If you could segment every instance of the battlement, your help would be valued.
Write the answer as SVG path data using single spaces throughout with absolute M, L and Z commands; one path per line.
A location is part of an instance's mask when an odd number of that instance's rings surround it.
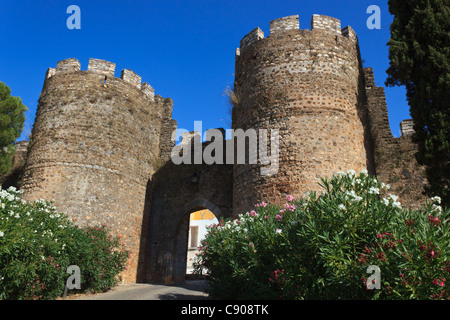
M 341 29 L 341 21 L 338 19 L 324 15 L 314 14 L 311 20 L 311 31 L 316 30 L 320 30 L 339 36 L 345 37 L 355 43 L 358 41 L 356 32 L 349 25 Z M 291 15 L 270 21 L 270 33 L 269 37 L 273 35 L 279 35 L 285 32 L 293 30 L 300 30 L 300 24 L 299 15 Z M 264 38 L 264 32 L 258 27 L 257 27 L 243 37 L 240 43 L 240 47 L 236 52 L 236 57 L 239 57 L 242 51 L 254 43 Z
M 331 17 L 323 15 L 314 14 L 311 21 L 311 30 L 318 29 L 328 31 L 336 34 L 337 35 L 342 35 L 341 26 L 341 21 L 338 19 Z
M 408 119 L 401 122 L 400 123 L 401 132 L 402 136 L 406 136 L 414 134 L 414 123 L 412 119 Z
M 155 90 L 147 83 L 142 83 L 142 77 L 137 74 L 131 70 L 127 69 L 123 69 L 121 73 L 120 79 L 136 87 L 153 100 L 155 95 Z M 105 81 L 108 81 L 107 77 L 115 77 L 115 72 L 116 64 L 108 61 L 97 59 L 90 58 L 87 71 L 103 75 L 105 76 Z M 81 64 L 77 59 L 73 58 L 63 60 L 59 61 L 56 68 L 48 68 L 45 78 L 46 80 L 50 78 L 55 75 L 60 74 L 71 72 L 76 72 L 81 71 Z
M 299 19 L 299 15 L 293 15 L 285 17 L 284 17 L 271 21 L 270 22 L 270 32 L 271 36 L 273 34 L 291 30 L 297 30 L 300 28 Z
M 121 79 L 136 86 L 140 89 L 141 89 L 141 82 L 142 78 L 134 72 L 128 69 L 124 69 L 121 73 Z
M 114 76 L 116 64 L 103 60 L 90 58 L 89 61 L 88 67 L 88 71 L 92 71 L 104 74 L 106 76 Z
M 248 47 L 249 46 L 253 43 L 264 38 L 264 32 L 258 27 L 257 27 L 245 36 L 244 37 L 241 41 L 240 44 L 240 49 L 242 50 Z
M 73 72 L 80 71 L 81 64 L 80 63 L 77 59 L 73 58 L 69 58 L 58 62 L 57 65 L 56 69 L 56 73 L 67 72 Z

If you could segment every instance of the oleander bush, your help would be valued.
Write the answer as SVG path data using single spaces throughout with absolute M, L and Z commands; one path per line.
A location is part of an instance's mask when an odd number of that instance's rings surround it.
M 21 192 L 12 187 L 7 190 L 0 190 L 0 299 L 54 299 L 63 294 L 68 276 L 67 269 L 71 264 L 80 267 L 81 293 L 89 290 L 95 292 L 104 291 L 117 284 L 120 279 L 119 275 L 125 268 L 128 253 L 124 249 L 119 238 L 112 236 L 106 226 L 79 228 L 64 214 L 58 213 L 52 203 L 41 199 L 32 203 L 20 200 Z
M 389 186 L 363 172 L 359 174 L 351 171 L 340 173 L 329 179 L 322 179 L 323 193 L 310 193 L 298 199 L 288 196 L 282 207 L 260 203 L 250 212 L 239 215 L 238 219 L 222 221 L 210 228 L 194 264 L 197 273 L 206 273 L 210 281 L 210 296 L 214 299 L 439 299 L 449 299 L 450 293 L 448 279 L 450 275 L 449 249 L 449 210 L 441 208 L 439 197 L 434 197 L 419 210 L 404 210 L 396 195 L 389 194 Z M 377 278 L 369 266 L 378 266 L 380 282 L 376 283 Z

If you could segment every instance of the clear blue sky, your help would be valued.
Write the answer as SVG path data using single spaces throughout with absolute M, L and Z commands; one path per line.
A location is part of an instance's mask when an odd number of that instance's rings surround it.
M 58 61 L 68 58 L 77 58 L 81 63 L 82 70 L 87 70 L 89 58 L 103 59 L 116 63 L 116 77 L 125 68 L 133 70 L 154 87 L 157 94 L 174 99 L 173 117 L 178 121 L 178 127 L 192 131 L 196 120 L 203 120 L 203 129 L 224 127 L 229 129 L 228 99 L 223 95 L 225 88 L 233 85 L 235 51 L 242 37 L 258 26 L 269 36 L 269 21 L 285 16 L 300 14 L 300 29 L 310 29 L 311 16 L 316 13 L 340 18 L 343 27 L 349 25 L 358 33 L 364 66 L 374 68 L 375 79 L 378 86 L 383 86 L 389 64 L 387 42 L 390 37 L 389 26 L 393 18 L 388 12 L 387 1 L 345 0 L 336 1 L 322 0 L 307 1 L 293 0 L 131 0 L 70 0 L 39 1 L 33 0 L 0 0 L 0 80 L 10 87 L 14 96 L 20 96 L 28 109 L 24 134 L 32 129 L 39 96 L 47 69 L 55 66 Z M 399 122 L 410 117 L 404 88 L 386 88 L 389 115 L 392 133 L 399 136 Z M 366 12 L 369 5 L 377 5 L 381 8 L 382 30 L 369 30 L 365 24 L 369 16 Z M 69 16 L 66 12 L 69 5 L 78 5 L 81 10 L 81 30 L 70 30 L 65 26 Z

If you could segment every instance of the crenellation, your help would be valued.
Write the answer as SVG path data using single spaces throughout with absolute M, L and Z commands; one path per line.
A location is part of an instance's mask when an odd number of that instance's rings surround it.
M 154 100 L 155 92 L 154 88 L 150 87 L 152 86 L 146 82 L 145 82 L 141 84 L 141 88 L 142 92 L 148 96 L 153 100 Z
M 133 85 L 134 85 L 140 89 L 141 89 L 141 82 L 142 78 L 137 74 L 131 70 L 127 69 L 123 69 L 121 73 L 121 79 Z
M 299 30 L 300 26 L 299 19 L 299 15 L 292 15 L 290 16 L 284 17 L 274 20 L 270 21 L 270 35 L 287 31 L 292 30 Z
M 56 73 L 65 72 L 71 72 L 80 71 L 81 65 L 79 61 L 77 59 L 73 58 L 69 58 L 69 59 L 62 60 L 57 63 L 56 72 Z
M 401 122 L 400 123 L 401 132 L 402 136 L 406 136 L 414 134 L 414 122 L 412 119 L 408 119 Z
M 45 79 L 49 79 L 51 77 L 56 74 L 56 68 L 49 68 L 46 73 Z
M 246 35 L 241 41 L 240 44 L 240 50 L 242 51 L 253 43 L 264 38 L 264 32 L 258 27 L 257 27 Z
M 341 30 L 343 36 L 347 37 L 348 38 L 353 42 L 358 42 L 358 38 L 356 33 L 352 27 L 351 26 L 347 26 Z
M 114 63 L 99 59 L 95 59 L 91 58 L 90 57 L 88 67 L 88 71 L 91 71 L 100 73 L 105 75 L 106 76 L 114 76 L 116 64 Z
M 328 31 L 333 33 L 337 35 L 342 35 L 341 26 L 341 21 L 338 19 L 323 15 L 315 14 L 312 16 L 311 25 L 311 30 L 315 30 L 316 29 Z

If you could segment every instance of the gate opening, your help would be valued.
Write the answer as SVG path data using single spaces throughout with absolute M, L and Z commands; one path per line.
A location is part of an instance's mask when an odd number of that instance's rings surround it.
M 208 231 L 207 228 L 212 225 L 218 224 L 218 220 L 216 216 L 209 209 L 203 209 L 198 211 L 193 212 L 190 214 L 189 227 L 188 246 L 187 257 L 186 274 L 190 276 L 193 272 L 193 264 L 199 251 L 200 251 L 201 241 L 205 238 Z

